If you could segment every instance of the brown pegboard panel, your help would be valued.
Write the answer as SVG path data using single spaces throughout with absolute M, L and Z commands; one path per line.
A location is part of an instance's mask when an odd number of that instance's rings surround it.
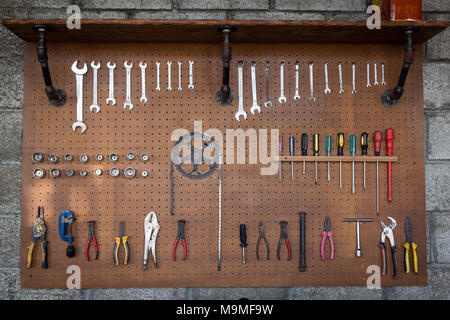
M 107 287 L 315 286 L 366 285 L 367 266 L 382 263 L 378 246 L 381 230 L 379 222 L 392 215 L 399 223 L 394 233 L 398 251 L 399 270 L 403 268 L 401 245 L 405 240 L 404 225 L 406 216 L 412 217 L 419 258 L 420 274 L 400 275 L 396 281 L 391 278 L 391 257 L 388 274 L 381 279 L 384 286 L 426 285 L 426 240 L 424 186 L 422 56 L 421 46 L 417 46 L 415 62 L 409 74 L 404 96 L 397 107 L 390 109 L 383 107 L 380 100 L 382 92 L 396 83 L 402 62 L 403 45 L 287 44 L 233 44 L 231 83 L 235 97 L 232 107 L 219 107 L 214 99 L 222 78 L 221 47 L 217 44 L 162 43 L 116 44 L 49 44 L 50 65 L 53 81 L 67 92 L 68 102 L 62 108 L 51 107 L 44 93 L 41 71 L 36 60 L 36 44 L 26 43 L 25 80 L 22 217 L 21 284 L 23 288 L 65 288 L 67 278 L 66 267 L 77 264 L 81 269 L 82 288 Z M 380 164 L 381 215 L 377 218 L 375 210 L 375 163 L 367 163 L 367 191 L 362 191 L 362 163 L 356 164 L 357 194 L 351 195 L 351 163 L 343 163 L 344 189 L 339 191 L 338 163 L 331 163 L 332 181 L 326 182 L 326 163 L 319 163 L 319 185 L 314 184 L 313 163 L 307 163 L 307 175 L 301 175 L 301 161 L 295 164 L 295 181 L 290 180 L 290 163 L 283 162 L 283 183 L 278 183 L 278 176 L 260 176 L 260 165 L 224 165 L 222 188 L 222 271 L 217 271 L 218 174 L 197 182 L 184 178 L 175 170 L 175 216 L 170 216 L 170 151 L 174 143 L 169 140 L 174 129 L 182 128 L 193 131 L 194 120 L 203 120 L 203 131 L 214 127 L 225 133 L 226 129 L 279 129 L 284 138 L 284 151 L 288 150 L 288 136 L 296 136 L 299 156 L 301 133 L 306 132 L 310 135 L 320 133 L 322 155 L 326 135 L 332 135 L 334 155 L 337 133 L 341 131 L 346 135 L 345 155 L 349 152 L 348 135 L 369 132 L 371 139 L 373 131 L 393 127 L 396 134 L 394 153 L 400 160 L 393 165 L 393 203 L 387 203 L 386 164 Z M 98 99 L 102 109 L 99 114 L 89 113 L 92 96 L 92 69 L 84 77 L 84 119 L 88 127 L 85 134 L 73 133 L 71 127 L 76 115 L 75 77 L 70 68 L 75 59 L 81 62 L 100 61 Z M 30 157 L 36 151 L 47 154 L 89 154 L 90 160 L 86 165 L 75 161 L 70 165 L 61 162 L 54 166 L 63 169 L 88 170 L 88 177 L 31 179 L 34 166 L 50 169 L 47 163 L 32 165 Z M 40 257 L 36 249 L 33 269 L 26 269 L 26 254 L 38 205 L 44 206 L 49 239 L 49 270 L 40 269 Z M 144 239 L 143 221 L 149 211 L 156 211 L 161 227 L 157 242 L 158 270 L 151 265 L 147 271 L 142 271 Z M 274 106 L 255 116 L 250 114 L 251 98 L 250 60 L 256 60 L 259 104 L 263 105 L 265 94 L 264 60 L 271 61 L 271 96 Z M 58 214 L 67 208 L 75 214 L 74 234 L 77 253 L 71 260 L 64 255 L 67 245 L 58 236 Z M 112 260 L 113 242 L 121 220 L 125 221 L 131 252 L 130 265 L 115 267 Z M 320 241 L 325 215 L 330 215 L 336 248 L 335 261 L 320 261 Z M 172 261 L 171 250 L 179 219 L 186 219 L 185 233 L 188 245 L 188 260 Z M 245 108 L 249 120 L 237 122 L 234 118 L 238 103 L 236 62 L 240 59 L 245 60 L 244 73 Z M 99 179 L 91 171 L 98 167 L 108 170 L 114 166 L 122 168 L 130 166 L 149 171 L 148 178 L 112 178 L 105 171 Z M 84 247 L 88 231 L 87 220 L 96 220 L 96 233 L 100 249 L 100 260 L 87 262 L 84 257 Z M 298 269 L 299 247 L 299 211 L 307 211 L 306 238 L 307 272 L 301 274 Z M 271 253 L 271 260 L 256 261 L 255 250 L 259 220 L 264 222 Z M 381 81 L 381 60 L 386 63 L 386 86 L 366 87 L 366 60 L 378 62 L 378 80 Z M 286 250 L 283 245 L 281 262 L 275 258 L 281 220 L 288 220 L 288 233 L 292 247 L 292 261 L 286 261 Z M 361 226 L 363 258 L 355 258 L 355 223 L 343 223 L 341 218 L 372 217 L 375 221 Z M 122 108 L 125 97 L 125 76 L 124 61 L 132 61 L 132 112 Z M 116 61 L 115 80 L 116 106 L 106 106 L 105 101 L 108 95 L 108 61 Z M 240 222 L 248 225 L 248 264 L 242 265 L 238 230 Z M 140 61 L 147 61 L 147 104 L 140 103 Z M 279 105 L 279 63 L 285 61 L 285 83 L 287 103 Z M 300 60 L 300 101 L 294 102 L 294 62 Z M 309 61 L 314 61 L 315 103 L 309 103 Z M 97 163 L 93 157 L 98 153 L 107 154 L 118 152 L 121 158 L 115 166 L 107 160 Z M 195 90 L 187 90 L 188 60 L 194 60 Z M 148 163 L 124 160 L 128 152 L 150 154 Z M 328 61 L 329 80 L 332 94 L 324 95 L 323 61 Z M 357 95 L 351 95 L 351 64 L 357 62 Z M 343 62 L 344 94 L 338 95 L 338 65 L 339 60 Z M 177 61 L 183 61 L 183 91 L 177 91 Z M 167 91 L 167 60 L 172 60 L 172 92 Z M 161 92 L 156 91 L 156 60 L 161 62 Z M 373 155 L 373 145 L 370 139 L 369 155 Z M 381 154 L 385 154 L 384 140 Z

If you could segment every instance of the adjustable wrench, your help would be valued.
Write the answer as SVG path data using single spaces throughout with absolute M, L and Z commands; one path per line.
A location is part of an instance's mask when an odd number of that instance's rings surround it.
M 353 95 L 357 93 L 356 86 L 356 64 L 354 61 L 352 64 L 352 93 Z
M 133 109 L 133 105 L 131 101 L 131 70 L 133 66 L 132 62 L 131 61 L 129 65 L 127 61 L 124 62 L 124 66 L 126 69 L 126 100 L 123 105 L 123 106 L 125 110 L 128 106 L 129 107 L 129 111 Z
M 182 68 L 181 70 L 182 62 L 179 61 L 178 64 L 178 91 L 182 91 L 182 86 L 181 76 Z
M 329 87 L 328 78 L 328 63 L 326 60 L 324 63 L 325 79 L 325 86 L 324 93 L 327 94 L 331 93 L 331 91 Z
M 83 121 L 83 75 L 87 72 L 88 68 L 85 62 L 82 70 L 77 68 L 77 64 L 78 60 L 73 63 L 71 70 L 75 73 L 76 77 L 77 104 L 77 117 L 76 122 L 73 123 L 72 127 L 73 131 L 76 131 L 76 128 L 80 127 L 81 129 L 81 133 L 84 133 L 87 127 L 85 123 Z
M 139 65 L 141 69 L 141 78 L 142 90 L 141 88 L 142 95 L 140 99 L 140 101 L 145 103 L 147 102 L 146 93 L 146 86 L 145 71 L 147 67 L 147 63 L 143 63 L 141 61 Z
M 96 111 L 94 112 L 98 113 L 100 110 L 100 108 L 98 104 L 97 93 L 97 72 L 101 65 L 99 61 L 96 65 L 94 61 L 91 62 L 91 67 L 93 70 L 93 102 L 91 106 L 90 105 L 90 110 L 92 113 L 94 108 Z
M 384 62 L 381 63 L 382 71 L 382 78 L 381 83 L 382 85 L 386 85 L 385 79 L 384 74 L 385 76 L 384 71 L 384 66 L 385 66 Z
M 310 63 L 309 61 L 309 65 L 310 81 L 310 96 L 309 101 L 311 102 L 315 102 L 316 100 L 316 98 L 314 96 L 314 89 L 313 85 L 314 81 L 313 74 L 313 64 L 315 64 L 311 61 Z
M 343 84 L 342 67 L 342 62 L 340 62 L 338 63 L 339 75 L 339 94 L 343 94 L 344 93 Z
M 109 96 L 106 100 L 106 103 L 108 106 L 110 101 L 114 106 L 116 103 L 116 101 L 114 97 L 114 70 L 116 67 L 116 63 L 115 63 L 112 65 L 108 60 L 107 66 L 109 70 Z
M 296 61 L 295 64 L 295 88 L 294 101 L 302 99 L 301 98 L 299 94 L 299 61 Z
M 261 109 L 257 102 L 257 98 L 256 81 L 256 61 L 251 61 L 251 69 L 252 89 L 252 96 L 253 102 L 252 106 L 250 110 L 253 115 L 255 115 L 255 111 L 258 111 L 258 113 L 261 113 Z
M 272 106 L 272 103 L 270 99 L 269 82 L 269 81 L 270 61 L 265 61 L 265 65 L 266 81 L 266 101 L 264 102 L 264 106 L 267 108 Z
M 378 81 L 377 68 L 377 64 L 378 63 L 374 62 L 374 86 L 378 86 L 379 82 Z
M 167 61 L 168 75 L 168 85 L 167 89 L 168 91 L 172 91 L 171 80 L 171 66 L 172 62 L 171 61 Z
M 281 104 L 287 101 L 287 100 L 284 94 L 284 66 L 285 62 L 283 61 L 281 61 L 280 64 L 280 96 L 278 100 L 280 104 Z
M 158 62 L 160 61 L 156 62 L 157 72 L 157 83 L 156 90 L 158 91 L 162 90 L 160 88 L 160 62 Z
M 244 110 L 243 101 L 243 67 L 244 63 L 241 59 L 237 62 L 238 70 L 238 85 L 239 105 L 238 110 L 235 115 L 236 120 L 240 122 L 240 116 L 243 116 L 245 121 L 247 118 L 247 114 Z
M 370 61 L 367 61 L 367 82 L 366 86 L 367 88 L 371 87 L 370 80 Z
M 189 60 L 189 80 L 188 89 L 194 89 L 193 74 L 193 67 L 194 61 Z

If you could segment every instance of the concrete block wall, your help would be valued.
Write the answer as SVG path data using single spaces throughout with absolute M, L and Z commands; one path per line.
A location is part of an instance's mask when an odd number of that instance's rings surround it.
M 21 220 L 21 188 L 23 93 L 23 42 L 0 25 L 0 176 L 2 180 L 0 191 L 0 299 L 223 299 L 238 299 L 244 297 L 253 299 L 450 299 L 450 252 L 447 247 L 450 237 L 450 145 L 447 140 L 450 133 L 450 29 L 426 43 L 424 73 L 425 150 L 426 172 L 426 201 L 428 240 L 427 240 L 429 283 L 428 287 L 400 287 L 371 290 L 351 287 L 267 288 L 206 288 L 126 289 L 38 290 L 20 290 L 19 269 L 20 226 Z M 260 19 L 317 20 L 337 19 L 342 20 L 361 20 L 366 18 L 365 9 L 366 0 L 185 0 L 1 0 L 0 5 L 0 18 L 67 18 L 66 7 L 72 4 L 80 6 L 84 19 Z M 450 1 L 423 0 L 424 20 L 450 20 Z

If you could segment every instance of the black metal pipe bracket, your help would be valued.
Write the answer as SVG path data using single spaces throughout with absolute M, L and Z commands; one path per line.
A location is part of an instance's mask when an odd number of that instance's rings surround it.
M 407 28 L 405 31 L 406 41 L 406 45 L 404 53 L 403 64 L 402 68 L 397 85 L 393 90 L 386 90 L 383 94 L 381 98 L 383 104 L 387 107 L 394 107 L 398 102 L 402 96 L 404 91 L 404 87 L 409 70 L 414 60 L 414 50 L 413 35 L 416 29 L 412 28 Z
M 45 25 L 34 25 L 32 29 L 38 32 L 39 39 L 37 49 L 37 58 L 41 65 L 42 72 L 45 84 L 45 92 L 48 98 L 51 105 L 56 106 L 62 106 L 66 103 L 67 97 L 65 91 L 61 89 L 55 89 L 52 84 L 48 62 L 47 47 L 46 48 L 47 38 L 47 33 L 50 29 Z
M 217 30 L 223 34 L 222 58 L 223 64 L 223 71 L 222 86 L 216 94 L 216 101 L 222 106 L 227 106 L 231 104 L 233 100 L 233 95 L 231 89 L 229 85 L 230 73 L 230 64 L 232 56 L 231 49 L 230 36 L 231 32 L 235 31 L 235 27 L 225 26 Z

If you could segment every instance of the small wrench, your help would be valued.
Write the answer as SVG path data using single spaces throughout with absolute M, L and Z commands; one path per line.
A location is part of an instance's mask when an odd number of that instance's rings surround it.
M 76 128 L 80 127 L 81 129 L 81 133 L 84 133 L 86 131 L 87 127 L 83 120 L 83 75 L 87 72 L 88 68 L 85 62 L 84 65 L 83 69 L 78 69 L 77 66 L 78 61 L 75 61 L 72 66 L 72 71 L 75 73 L 76 77 L 76 81 L 77 103 L 77 117 L 76 122 L 73 123 L 72 127 L 73 131 L 76 131 Z
M 367 82 L 366 86 L 367 88 L 371 87 L 370 80 L 370 61 L 367 61 Z
M 281 61 L 280 64 L 280 96 L 278 100 L 280 104 L 281 104 L 287 101 L 287 100 L 284 94 L 284 66 L 285 62 L 283 61 Z
M 378 86 L 379 85 L 377 71 L 377 64 L 378 63 L 374 62 L 374 86 Z
M 244 63 L 241 59 L 237 62 L 238 70 L 238 85 L 239 105 L 238 110 L 235 115 L 236 120 L 240 122 L 240 116 L 243 116 L 245 121 L 247 118 L 247 114 L 244 110 L 243 101 L 243 67 Z
M 339 94 L 343 94 L 344 93 L 343 84 L 342 67 L 342 62 L 340 62 L 338 63 L 339 75 L 339 85 L 340 89 L 339 90 Z
M 178 64 L 178 91 L 182 91 L 182 86 L 181 76 L 182 68 L 181 70 L 182 62 L 179 61 Z
M 256 79 L 256 61 L 251 61 L 251 69 L 252 89 L 252 96 L 253 102 L 252 106 L 250 110 L 253 115 L 255 115 L 255 111 L 258 111 L 258 113 L 261 113 L 261 109 L 257 102 L 257 98 Z
M 352 62 L 352 84 L 353 88 L 352 89 L 352 93 L 353 95 L 357 93 L 356 86 L 356 63 L 354 62 Z
M 168 75 L 168 85 L 167 89 L 168 91 L 172 91 L 171 80 L 171 66 L 172 62 L 171 61 L 167 61 Z
M 98 70 L 100 67 L 100 63 L 99 61 L 96 65 L 94 60 L 91 63 L 91 67 L 93 70 L 93 102 L 91 106 L 90 105 L 90 110 L 92 113 L 94 108 L 96 111 L 94 112 L 98 113 L 100 110 L 100 108 L 98 104 L 97 91 L 97 78 L 98 78 L 97 74 Z
M 160 62 L 158 62 L 160 61 L 156 62 L 157 72 L 157 83 L 156 90 L 158 91 L 162 90 L 160 88 Z
M 106 100 L 106 103 L 108 106 L 110 101 L 114 106 L 116 103 L 116 101 L 114 97 L 114 70 L 116 67 L 116 63 L 115 63 L 112 65 L 108 60 L 107 66 L 109 70 L 109 96 Z
M 270 99 L 269 82 L 270 63 L 270 62 L 271 61 L 265 61 L 265 65 L 266 81 L 266 101 L 264 102 L 264 106 L 267 108 L 272 106 L 272 103 Z
M 329 87 L 328 78 L 328 63 L 326 60 L 324 63 L 325 79 L 325 86 L 324 93 L 327 94 L 331 93 L 331 91 Z
M 193 67 L 194 61 L 189 60 L 189 80 L 188 89 L 194 89 L 193 74 Z
M 127 60 L 124 62 L 124 66 L 126 69 L 126 100 L 123 105 L 123 106 L 125 110 L 128 106 L 130 111 L 131 110 L 133 109 L 133 105 L 131 101 L 131 70 L 133 66 L 132 62 L 131 61 L 129 65 Z
M 313 64 L 315 64 L 311 61 L 310 63 L 309 61 L 309 65 L 310 81 L 310 96 L 309 101 L 311 102 L 315 102 L 316 100 L 316 98 L 314 96 L 314 89 L 313 85 L 314 81 L 313 74 Z
M 141 69 L 141 78 L 142 90 L 141 88 L 142 95 L 140 99 L 140 101 L 145 103 L 147 102 L 146 91 L 146 86 L 145 71 L 147 67 L 147 63 L 143 63 L 141 61 L 139 65 Z
M 384 67 L 385 65 L 383 61 L 381 65 L 382 69 L 382 79 L 381 83 L 382 85 L 386 85 L 385 78 Z
M 299 94 L 299 61 L 296 61 L 295 64 L 295 88 L 294 101 L 302 99 L 301 98 Z

